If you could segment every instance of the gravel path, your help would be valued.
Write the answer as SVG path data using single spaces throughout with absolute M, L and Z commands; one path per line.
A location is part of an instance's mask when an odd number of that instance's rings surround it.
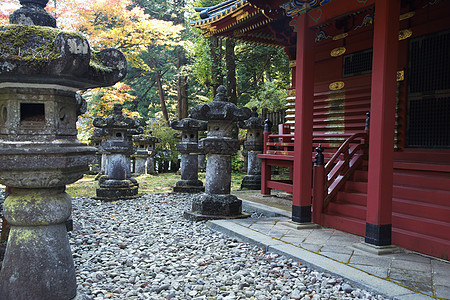
M 95 299 L 309 299 L 383 299 L 383 297 L 352 287 L 341 278 L 333 278 L 328 274 L 315 271 L 272 253 L 266 253 L 260 248 L 234 240 L 208 229 L 204 222 L 193 222 L 185 220 L 182 216 L 183 211 L 189 208 L 192 196 L 177 194 L 147 195 L 134 200 L 105 203 L 89 198 L 75 198 L 73 216 L 75 229 L 69 235 L 77 271 L 79 290 Z

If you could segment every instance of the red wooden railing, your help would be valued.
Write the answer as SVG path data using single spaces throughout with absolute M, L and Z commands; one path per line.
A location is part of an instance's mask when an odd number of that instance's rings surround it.
M 289 133 L 290 131 L 290 126 L 285 124 L 279 124 L 279 134 L 272 134 L 266 130 L 264 133 L 264 154 L 281 155 L 294 155 L 294 145 L 293 141 L 294 139 L 294 135 Z
M 281 124 L 278 126 L 279 134 L 271 134 L 270 129 L 271 126 L 266 126 L 264 134 L 264 153 L 257 156 L 261 159 L 261 193 L 268 195 L 271 189 L 277 189 L 292 193 L 293 186 L 292 183 L 293 172 L 292 171 L 294 155 L 294 142 L 293 144 L 294 135 L 289 133 L 290 131 L 290 126 L 285 124 Z M 281 167 L 285 167 L 289 169 L 289 180 L 272 179 L 271 174 L 271 170 L 273 166 Z
M 352 174 L 362 161 L 364 154 L 366 154 L 367 144 L 367 138 L 368 136 L 366 132 L 363 132 L 354 134 L 350 137 L 340 146 L 338 150 L 327 163 L 325 167 L 327 194 L 324 200 L 324 206 L 326 207 L 330 201 L 337 193 L 344 183 L 347 178 Z
M 313 138 L 313 146 L 324 145 L 327 149 L 326 157 L 322 154 L 323 150 L 319 153 L 322 157 L 322 164 L 314 167 L 313 192 L 313 197 L 320 202 L 321 210 L 326 206 L 342 187 L 347 179 L 361 163 L 363 156 L 366 152 L 368 141 L 368 130 L 354 134 L 348 133 L 331 134 L 327 133 L 314 133 Z M 289 125 L 284 124 L 280 124 L 278 130 L 278 134 L 272 134 L 269 130 L 265 129 L 264 136 L 264 153 L 257 156 L 262 159 L 262 194 L 270 194 L 270 188 L 276 188 L 292 193 L 292 175 L 291 173 L 288 181 L 272 180 L 270 174 L 271 170 L 271 166 L 277 166 L 288 167 L 292 173 L 293 162 L 294 158 L 294 134 L 291 134 Z M 325 160 L 328 163 L 324 166 Z
M 316 148 L 317 153 L 314 167 L 313 184 L 313 222 L 320 224 L 320 216 L 323 211 L 343 186 L 347 180 L 361 164 L 364 158 L 367 154 L 368 144 L 368 132 L 361 132 L 354 134 L 347 138 L 343 144 L 338 149 L 328 162 L 324 166 L 323 151 L 321 147 Z

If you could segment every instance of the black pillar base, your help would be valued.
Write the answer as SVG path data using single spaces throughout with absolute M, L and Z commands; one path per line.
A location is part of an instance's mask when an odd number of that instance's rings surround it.
M 300 206 L 292 205 L 292 221 L 300 223 L 310 223 L 312 219 L 311 216 L 311 206 Z
M 390 224 L 380 225 L 376 225 L 368 223 L 366 223 L 366 227 L 365 242 L 372 245 L 379 246 L 384 246 L 391 245 L 392 243 L 392 225 Z

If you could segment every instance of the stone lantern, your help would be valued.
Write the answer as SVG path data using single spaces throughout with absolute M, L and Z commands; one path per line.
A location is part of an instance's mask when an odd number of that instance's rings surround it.
M 247 172 L 248 170 L 248 149 L 246 148 L 245 141 L 242 144 L 242 155 L 244 158 L 243 165 L 241 169 L 239 170 L 242 172 Z
M 171 127 L 176 130 L 180 130 L 181 134 L 182 142 L 177 144 L 177 149 L 181 154 L 181 180 L 177 182 L 173 192 L 196 193 L 204 191 L 203 183 L 198 178 L 198 155 L 199 151 L 198 144 L 198 132 L 207 130 L 207 123 L 205 122 L 190 118 L 186 118 L 179 121 L 175 121 L 171 123 Z
M 131 162 L 130 155 L 134 153 L 135 149 L 133 146 L 132 136 L 143 132 L 140 120 L 126 117 L 122 114 L 123 104 L 116 103 L 113 110 L 113 114 L 105 118 L 97 118 L 92 122 L 96 128 L 95 135 L 105 137 L 106 140 L 102 141 L 101 146 L 103 150 L 109 153 L 108 158 L 108 162 L 105 170 L 105 174 L 99 178 L 99 187 L 96 191 L 96 198 L 106 201 L 113 201 L 121 199 L 127 199 L 134 198 L 138 193 L 138 184 L 135 178 L 131 178 Z
M 191 117 L 197 119 L 208 121 L 207 136 L 199 141 L 199 146 L 207 155 L 206 177 L 205 184 L 205 192 L 193 201 L 191 212 L 185 212 L 185 217 L 196 220 L 207 219 L 234 218 L 245 217 L 242 213 L 242 201 L 230 194 L 231 186 L 231 155 L 239 150 L 239 140 L 232 138 L 233 122 L 247 120 L 251 114 L 250 108 L 238 108 L 235 104 L 228 102 L 226 95 L 226 88 L 220 85 L 217 90 L 217 94 L 213 102 L 193 108 L 191 112 Z
M 151 138 L 150 139 L 150 143 L 148 147 L 148 152 L 149 150 L 150 155 L 147 162 L 148 174 L 156 174 L 155 167 L 155 163 L 156 147 L 155 149 L 156 144 L 161 142 L 161 139 L 156 137 L 152 136 L 152 131 L 150 131 L 149 134 Z
M 90 168 L 90 171 L 95 172 L 101 172 L 102 164 L 102 159 L 101 144 L 102 138 L 98 136 L 93 135 L 89 138 L 88 145 L 96 148 L 97 150 L 95 155 L 95 159 L 93 163 Z
M 257 108 L 253 107 L 252 111 L 252 115 L 249 119 L 244 122 L 239 122 L 239 127 L 247 130 L 246 141 L 244 142 L 244 146 L 247 151 L 248 155 L 247 175 L 243 179 L 241 186 L 242 190 L 243 189 L 261 190 L 261 160 L 257 156 L 257 154 L 261 154 L 263 152 L 264 134 L 263 136 L 264 123 L 262 119 L 258 117 Z
M 77 33 L 62 31 L 55 28 L 55 21 L 44 9 L 48 1 L 22 0 L 22 8 L 11 15 L 11 25 L 0 25 L 0 183 L 9 187 L 10 193 L 4 203 L 4 215 L 11 227 L 8 243 L 0 274 L 0 299 L 31 299 L 35 300 L 58 299 L 72 299 L 77 296 L 75 269 L 65 224 L 71 213 L 71 198 L 65 191 L 65 186 L 81 178 L 88 169 L 88 165 L 95 155 L 95 148 L 86 146 L 77 140 L 76 119 L 82 103 L 77 102 L 77 90 L 111 85 L 124 78 L 126 71 L 126 59 L 120 51 L 111 48 L 94 53 L 85 38 Z
M 198 157 L 198 171 L 204 172 L 206 169 L 206 156 L 203 152 L 199 152 Z M 199 151 L 201 151 L 200 148 Z
M 152 160 L 151 160 L 154 155 L 154 147 L 155 143 L 159 143 L 160 139 L 155 137 L 150 134 L 141 134 L 139 135 L 133 135 L 133 142 L 136 148 L 136 152 L 132 155 L 135 159 L 135 165 L 134 172 L 136 176 L 147 174 L 154 174 L 154 164 Z

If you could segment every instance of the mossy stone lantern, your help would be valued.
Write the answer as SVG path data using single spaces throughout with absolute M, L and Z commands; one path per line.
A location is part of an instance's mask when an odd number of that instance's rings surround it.
M 258 115 L 256 106 L 252 108 L 252 116 L 247 120 L 243 122 L 238 123 L 239 127 L 247 130 L 246 141 L 244 142 L 244 146 L 247 151 L 247 175 L 243 179 L 241 186 L 242 189 L 261 190 L 261 159 L 258 158 L 257 155 L 263 153 L 264 134 L 263 136 L 264 122 Z
M 119 50 L 107 49 L 94 54 L 87 41 L 81 34 L 54 29 L 56 22 L 43 10 L 48 1 L 21 1 L 23 7 L 11 15 L 11 24 L 0 26 L 0 183 L 10 188 L 10 194 L 4 202 L 4 215 L 11 227 L 7 247 L 0 274 L 0 299 L 31 299 L 36 300 L 59 299 L 72 299 L 77 296 L 75 269 L 65 224 L 71 213 L 71 198 L 65 191 L 65 186 L 81 178 L 88 169 L 88 165 L 94 157 L 96 149 L 85 145 L 77 140 L 76 119 L 81 107 L 76 95 L 77 90 L 111 85 L 124 78 L 126 71 L 126 59 Z
M 133 141 L 136 151 L 133 155 L 135 159 L 134 173 L 136 176 L 146 174 L 154 174 L 154 165 L 152 159 L 155 153 L 154 149 L 155 143 L 160 143 L 161 139 L 155 137 L 150 134 L 140 134 L 133 136 Z
M 96 148 L 97 152 L 96 150 L 95 160 L 90 166 L 90 171 L 93 172 L 101 172 L 102 165 L 102 161 L 101 144 L 102 138 L 98 136 L 93 135 L 89 138 L 88 143 L 88 145 Z
M 199 141 L 199 147 L 207 156 L 206 174 L 205 183 L 205 193 L 200 194 L 200 196 L 193 200 L 192 211 L 185 212 L 184 216 L 189 219 L 197 220 L 210 219 L 235 218 L 246 217 L 242 212 L 242 201 L 235 196 L 230 194 L 231 188 L 231 155 L 235 153 L 239 148 L 239 141 L 233 137 L 232 133 L 235 122 L 243 121 L 249 118 L 251 114 L 250 108 L 239 108 L 234 104 L 229 102 L 226 95 L 226 88 L 220 85 L 217 90 L 217 94 L 212 102 L 198 106 L 192 109 L 190 117 L 208 122 L 207 132 L 207 136 Z
M 156 148 L 156 144 L 159 143 L 161 143 L 161 139 L 157 137 L 153 136 L 153 132 L 151 131 L 149 131 L 149 139 L 150 143 L 148 146 L 148 150 L 150 155 L 147 162 L 147 170 L 148 174 L 155 174 L 157 173 L 155 169 L 155 157 L 157 152 Z
M 170 124 L 173 129 L 181 131 L 181 142 L 177 144 L 177 149 L 181 154 L 181 180 L 179 180 L 174 188 L 174 192 L 185 193 L 198 193 L 204 191 L 203 183 L 198 178 L 198 154 L 200 151 L 198 145 L 198 132 L 207 130 L 207 122 L 190 118 L 186 118 L 179 121 L 174 121 Z
M 106 139 L 101 142 L 102 149 L 108 153 L 107 165 L 105 170 L 105 174 L 99 178 L 99 186 L 96 191 L 97 198 L 106 201 L 111 201 L 134 198 L 138 193 L 138 183 L 135 178 L 131 178 L 131 160 L 130 156 L 135 152 L 132 139 L 133 135 L 141 134 L 143 131 L 140 119 L 133 119 L 126 117 L 122 114 L 123 105 L 116 102 L 112 115 L 105 118 L 98 118 L 93 121 L 93 124 L 96 128 L 95 135 L 104 137 Z

